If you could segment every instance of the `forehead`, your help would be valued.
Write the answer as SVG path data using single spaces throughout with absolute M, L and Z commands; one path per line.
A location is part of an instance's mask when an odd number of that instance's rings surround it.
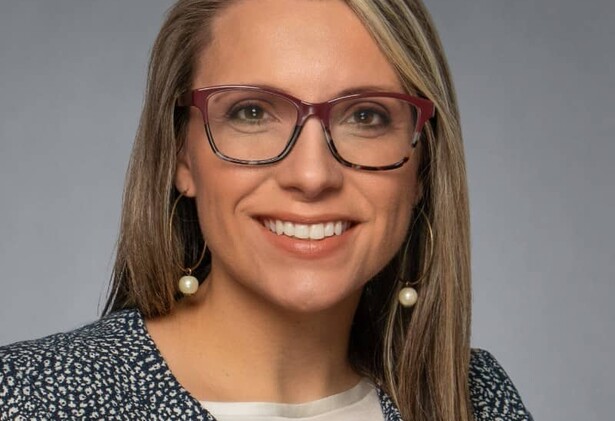
M 273 86 L 310 101 L 322 101 L 330 98 L 340 91 L 357 86 L 377 86 L 385 90 L 402 90 L 397 74 L 359 19 L 343 1 L 331 0 L 243 0 L 233 4 L 219 13 L 212 25 L 212 41 L 198 56 L 193 88 L 226 84 L 248 84 Z

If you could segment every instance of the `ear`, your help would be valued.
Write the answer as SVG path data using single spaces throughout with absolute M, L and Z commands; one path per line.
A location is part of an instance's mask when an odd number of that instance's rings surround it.
M 196 195 L 196 191 L 192 167 L 186 141 L 184 141 L 182 146 L 176 157 L 175 182 L 175 186 L 179 192 L 188 197 L 193 197 Z

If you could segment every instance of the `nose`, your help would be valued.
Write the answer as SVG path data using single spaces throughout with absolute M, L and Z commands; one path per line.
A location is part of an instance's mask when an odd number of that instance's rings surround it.
M 283 189 L 295 191 L 302 200 L 311 201 L 341 188 L 343 180 L 343 166 L 337 162 L 328 147 L 323 126 L 318 118 L 310 118 L 304 124 L 293 148 L 289 155 L 278 164 L 277 181 Z

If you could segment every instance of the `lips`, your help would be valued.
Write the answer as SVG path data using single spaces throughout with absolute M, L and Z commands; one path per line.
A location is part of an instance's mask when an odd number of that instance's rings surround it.
M 262 220 L 263 225 L 273 233 L 303 240 L 321 240 L 330 237 L 342 235 L 353 223 L 347 220 L 334 220 L 308 224 L 309 223 L 300 223 L 278 219 L 266 218 Z

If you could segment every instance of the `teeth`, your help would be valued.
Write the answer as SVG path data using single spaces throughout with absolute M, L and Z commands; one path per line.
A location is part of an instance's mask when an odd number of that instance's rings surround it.
M 301 224 L 295 224 L 294 227 L 294 237 L 302 239 L 306 239 L 310 238 L 310 226 Z
M 284 234 L 284 224 L 282 221 L 278 220 L 276 220 L 275 223 L 275 233 L 279 235 Z
M 346 221 L 333 221 L 324 223 L 312 224 L 295 224 L 291 222 L 278 220 L 263 220 L 264 226 L 277 235 L 282 235 L 302 239 L 318 240 L 335 235 L 340 235 L 347 230 L 350 224 Z
M 294 236 L 295 230 L 294 224 L 293 224 L 289 222 L 284 222 L 284 229 L 283 234 L 287 236 Z
M 309 237 L 312 239 L 319 240 L 324 238 L 325 237 L 324 232 L 324 224 L 315 224 L 310 226 L 309 231 Z
M 335 235 L 340 235 L 343 231 L 343 223 L 338 221 L 338 222 L 335 223 L 334 231 Z
M 335 223 L 331 222 L 329 222 L 324 225 L 324 236 L 326 237 L 331 236 L 335 234 Z

